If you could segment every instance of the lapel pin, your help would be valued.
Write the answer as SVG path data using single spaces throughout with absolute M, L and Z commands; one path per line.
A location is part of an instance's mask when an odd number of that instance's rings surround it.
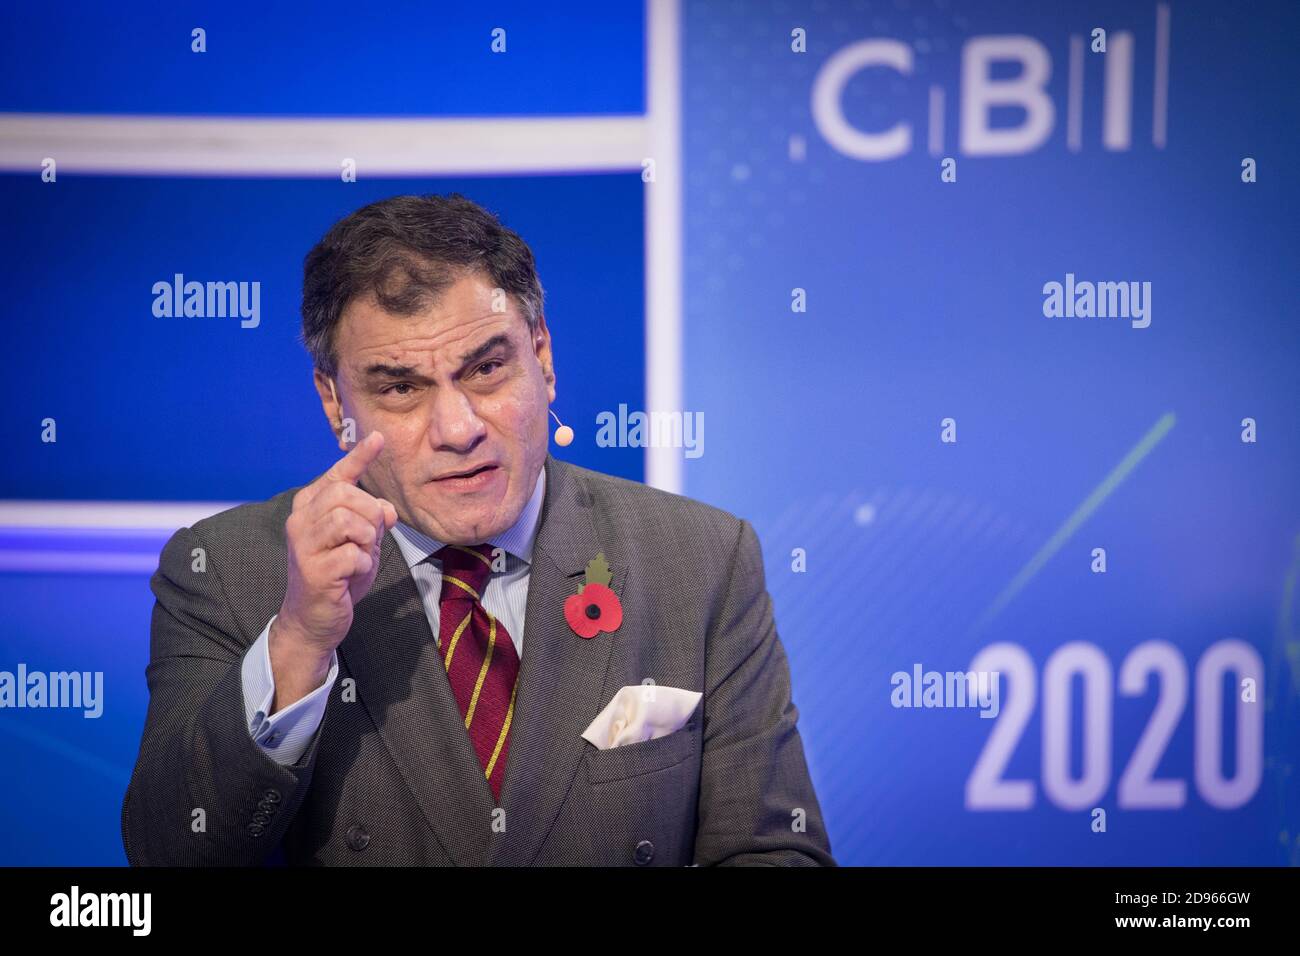
M 622 609 L 618 597 L 609 586 L 612 576 L 603 552 L 587 563 L 584 584 L 580 585 L 578 592 L 568 597 L 564 604 L 565 617 L 572 630 L 581 638 L 591 639 L 601 632 L 613 632 L 622 624 Z

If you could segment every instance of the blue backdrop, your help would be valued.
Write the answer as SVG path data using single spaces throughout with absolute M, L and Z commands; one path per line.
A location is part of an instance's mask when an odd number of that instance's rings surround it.
M 685 462 L 687 493 L 751 517 L 760 533 L 780 629 L 794 663 L 796 703 L 837 852 L 850 862 L 888 864 L 1272 864 L 1300 862 L 1296 728 L 1300 641 L 1294 597 L 1300 557 L 1300 335 L 1292 306 L 1297 250 L 1297 187 L 1286 166 L 1300 127 L 1295 4 L 1170 4 L 1165 146 L 1154 145 L 1160 9 L 1156 3 L 898 3 L 685 5 L 686 403 L 708 421 L 707 454 Z M 987 647 L 1006 644 L 984 660 L 1002 672 L 1001 714 L 892 706 L 893 673 L 966 671 Z M 1045 317 L 1045 283 L 1081 280 L 1151 282 L 1151 320 Z M 1054 114 L 1028 143 L 989 150 L 976 133 L 1031 125 L 1025 107 L 979 108 L 990 84 L 1021 79 L 1043 60 L 1051 76 L 1033 85 Z M 813 110 L 814 91 L 863 40 L 884 39 L 912 51 L 908 69 L 870 59 L 849 70 L 827 119 Z M 885 159 L 849 155 L 833 119 L 856 131 L 879 135 L 905 123 L 912 144 Z M 1236 706 L 1235 672 L 1214 669 L 1218 653 L 1244 653 L 1232 641 L 1254 649 L 1262 694 Z M 1107 57 L 1116 62 L 1111 113 L 1131 112 L 1128 146 L 1105 147 Z M 1080 39 L 1077 150 L 1071 148 L 1070 36 Z M 1162 669 L 1123 693 L 1120 673 L 1154 659 Z M 977 70 L 980 43 L 996 37 L 1013 54 Z M 1139 806 L 1167 781 L 1183 792 L 1160 810 Z M 807 54 L 791 53 L 793 28 L 807 30 Z M 1238 752 L 1238 724 L 1264 729 Z M 1094 28 L 1107 30 L 1107 53 L 1092 53 Z M 1244 158 L 1257 160 L 1258 182 L 1242 182 Z M 1243 443 L 1243 418 L 1256 420 L 1258 441 Z M 1106 572 L 1094 572 L 1093 548 L 1106 549 Z M 806 293 L 806 311 L 792 311 L 796 289 Z M 1197 734 L 1193 717 L 1220 713 Z M 932 87 L 946 108 L 935 120 Z
M 687 2 L 681 5 L 684 410 L 707 421 L 704 455 L 683 455 L 684 492 L 752 520 L 759 532 L 807 753 L 838 861 L 853 864 L 1300 864 L 1298 578 L 1300 574 L 1300 333 L 1289 312 L 1296 254 L 1297 189 L 1285 165 L 1298 128 L 1297 7 L 1136 3 Z M 297 336 L 301 256 L 337 217 L 382 195 L 460 190 L 500 214 L 536 251 L 556 350 L 560 413 L 579 433 L 563 457 L 606 472 L 643 478 L 642 450 L 595 445 L 597 413 L 646 406 L 644 188 L 640 173 L 338 180 L 64 174 L 45 185 L 33 169 L 0 175 L 7 312 L 1 439 L 15 461 L 0 474 L 0 499 L 160 502 L 256 500 L 310 479 L 336 456 Z M 0 112 L 286 116 L 643 115 L 648 62 L 642 5 L 406 7 L 401 30 L 327 6 L 316 15 L 229 4 L 171 8 L 124 30 L 118 14 L 6 10 Z M 104 671 L 105 713 L 0 709 L 0 764 L 13 769 L 0 806 L 0 864 L 122 864 L 118 812 L 145 714 L 150 571 L 165 535 L 0 528 L 0 669 Z M 261 325 L 153 317 L 151 286 L 174 275 L 262 282 Z M 1000 710 L 894 706 L 894 674 L 997 670 Z M 1149 320 L 1045 316 L 1045 285 L 1077 281 L 1149 283 Z M 35 571 L 61 549 L 119 554 L 112 573 Z M 200 21 L 224 40 L 202 64 L 168 48 Z M 470 52 L 499 21 L 524 55 L 501 61 Z M 58 421 L 58 443 L 40 441 L 44 418 Z

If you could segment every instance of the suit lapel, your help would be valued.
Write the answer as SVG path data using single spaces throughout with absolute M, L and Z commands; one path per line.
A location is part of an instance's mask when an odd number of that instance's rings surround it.
M 588 744 L 580 735 L 607 702 L 601 697 L 614 640 L 619 640 L 623 629 L 582 640 L 570 629 L 564 615 L 564 603 L 583 581 L 587 562 L 603 551 L 611 568 L 611 589 L 621 597 L 628 574 L 619 554 L 599 538 L 593 521 L 591 496 L 574 467 L 547 455 L 546 495 L 535 542 L 527 600 L 522 659 L 501 801 L 505 814 L 505 831 L 494 835 L 487 859 L 491 865 L 531 865 L 553 826 Z
M 357 698 L 366 709 L 424 815 L 452 861 L 458 865 L 483 865 L 488 850 L 494 801 L 482 767 L 466 731 L 413 577 L 390 531 L 384 537 L 379 571 L 370 591 L 355 607 L 353 627 L 337 652 L 356 683 Z

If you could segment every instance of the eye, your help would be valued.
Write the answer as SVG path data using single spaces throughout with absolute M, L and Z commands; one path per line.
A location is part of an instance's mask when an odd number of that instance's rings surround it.
M 489 360 L 478 367 L 476 371 L 486 376 L 490 376 L 490 373 L 503 366 L 503 363 L 499 360 Z M 494 366 L 497 368 L 489 368 Z
M 388 386 L 381 390 L 381 394 L 396 394 L 402 396 L 411 394 L 407 391 L 398 392 L 397 389 L 412 389 L 410 383 L 401 382 Z

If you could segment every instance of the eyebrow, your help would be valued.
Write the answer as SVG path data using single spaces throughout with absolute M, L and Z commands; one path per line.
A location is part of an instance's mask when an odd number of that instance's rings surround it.
M 362 372 L 365 376 L 371 378 L 375 377 L 404 378 L 416 376 L 416 370 L 414 366 L 399 366 L 377 363 L 369 366 Z
M 513 343 L 507 334 L 498 333 L 476 348 L 461 356 L 461 369 L 484 357 L 500 345 L 513 353 Z
M 461 356 L 461 369 L 484 357 L 498 347 L 503 347 L 512 353 L 515 346 L 507 334 L 498 333 L 479 346 Z M 416 366 L 404 365 L 393 365 L 382 363 L 375 363 L 365 368 L 363 374 L 367 378 L 383 377 L 396 379 L 403 378 L 424 378 L 418 372 Z

